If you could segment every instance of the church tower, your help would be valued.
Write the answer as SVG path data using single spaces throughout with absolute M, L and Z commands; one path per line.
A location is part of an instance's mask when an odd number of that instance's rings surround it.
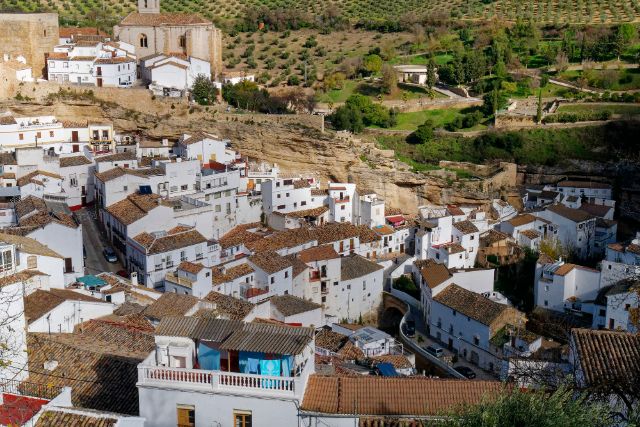
M 142 14 L 155 13 L 160 13 L 160 0 L 138 0 L 138 12 Z

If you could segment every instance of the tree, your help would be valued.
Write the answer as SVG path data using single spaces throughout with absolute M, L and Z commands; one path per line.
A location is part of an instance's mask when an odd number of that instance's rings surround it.
M 433 88 L 437 82 L 437 66 L 435 60 L 432 58 L 430 58 L 427 64 L 427 68 L 426 85 L 429 89 Z
M 362 67 L 365 72 L 370 75 L 373 74 L 377 74 L 381 70 L 383 62 L 381 57 L 376 54 L 371 54 L 363 57 Z
M 556 56 L 555 61 L 555 68 L 558 73 L 560 73 L 564 71 L 568 68 L 569 63 L 569 59 L 567 55 L 564 51 L 560 51 Z
M 605 404 L 591 401 L 587 399 L 586 395 L 575 395 L 574 391 L 562 388 L 550 393 L 543 391 L 520 390 L 516 388 L 510 391 L 505 391 L 493 399 L 488 399 L 477 405 L 469 405 L 458 411 L 451 414 L 443 424 L 450 426 L 463 427 L 509 427 L 513 426 L 528 427 L 541 427 L 545 426 L 566 427 L 605 427 L 617 425 L 615 421 L 608 413 L 608 408 Z
M 536 117 L 536 121 L 539 125 L 541 123 L 542 119 L 542 89 L 539 89 L 538 99 L 537 112 Z
M 396 89 L 397 85 L 397 74 L 394 68 L 390 64 L 385 64 L 382 68 L 382 77 L 381 81 L 382 91 L 387 94 L 392 93 Z
M 352 106 L 343 105 L 337 108 L 331 116 L 329 117 L 332 124 L 336 129 L 343 130 L 348 130 L 354 133 L 360 133 L 364 128 L 363 117 L 362 113 Z
M 325 91 L 336 89 L 342 89 L 344 86 L 344 82 L 346 77 L 343 73 L 339 72 L 335 72 L 325 77 L 323 83 Z
M 218 95 L 218 90 L 210 79 L 202 74 L 198 74 L 195 79 L 191 91 L 192 96 L 197 103 L 201 105 L 212 105 L 215 101 Z
M 430 142 L 434 137 L 434 124 L 431 119 L 427 119 L 423 124 L 419 125 L 413 133 L 409 135 L 408 141 L 415 144 L 424 144 Z
M 506 96 L 501 90 L 495 89 L 490 92 L 486 93 L 483 97 L 484 104 L 483 105 L 483 110 L 486 116 L 494 115 L 497 111 L 506 107 L 508 101 Z
M 624 50 L 629 44 L 636 36 L 636 30 L 634 26 L 628 23 L 624 23 L 619 26 L 616 33 L 613 44 L 615 52 L 620 61 L 620 56 Z

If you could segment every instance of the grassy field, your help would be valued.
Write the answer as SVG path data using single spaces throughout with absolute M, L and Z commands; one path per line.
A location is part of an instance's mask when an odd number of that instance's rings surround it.
M 586 103 L 582 104 L 562 104 L 558 109 L 559 112 L 570 112 L 574 113 L 591 112 L 611 111 L 612 114 L 623 115 L 640 115 L 640 105 L 634 104 L 593 104 Z
M 512 0 L 497 0 L 486 5 L 482 0 L 435 0 L 428 2 L 413 0 L 380 1 L 372 0 L 229 0 L 225 1 L 209 0 L 162 0 L 162 8 L 167 11 L 176 12 L 196 12 L 210 19 L 218 21 L 228 21 L 236 19 L 244 15 L 246 9 L 264 6 L 274 9 L 293 9 L 305 14 L 316 15 L 332 9 L 354 22 L 361 20 L 396 20 L 405 15 L 422 16 L 440 14 L 453 20 L 466 19 L 492 19 L 514 21 L 518 18 L 531 19 L 539 23 L 602 23 L 628 21 L 638 21 L 640 12 L 640 5 L 637 0 L 611 0 L 606 2 L 590 0 L 538 0 L 527 2 Z M 67 21 L 84 20 L 93 10 L 104 9 L 110 17 L 122 17 L 134 9 L 136 3 L 132 0 L 31 0 L 0 0 L 0 9 L 28 11 L 55 10 Z
M 417 170 L 433 168 L 440 160 L 463 161 L 481 163 L 492 160 L 514 161 L 519 164 L 540 165 L 557 165 L 568 159 L 607 161 L 623 158 L 638 158 L 636 137 L 640 129 L 640 125 L 635 122 L 612 122 L 605 125 L 559 129 L 541 129 L 501 132 L 490 132 L 477 138 L 449 137 L 438 137 L 426 144 L 410 144 L 402 135 L 387 135 L 378 137 L 377 142 L 382 147 L 395 150 L 398 160 L 409 159 L 409 164 Z
M 436 109 L 432 110 L 426 110 L 415 112 L 399 113 L 397 117 L 398 121 L 397 125 L 389 129 L 392 130 L 405 130 L 412 131 L 429 119 L 434 123 L 435 128 L 441 128 L 450 123 L 458 116 L 463 116 L 463 110 L 459 109 Z M 463 131 L 473 131 L 486 129 L 486 125 L 480 124 L 472 128 L 460 130 Z
M 383 94 L 377 85 L 369 82 L 361 81 L 346 80 L 342 89 L 337 89 L 324 92 L 319 92 L 318 101 L 326 103 L 339 103 L 344 102 L 352 95 L 357 93 L 369 96 L 376 100 L 408 100 L 424 98 L 430 98 L 430 94 L 423 88 L 407 85 L 400 84 L 396 90 L 390 94 Z M 434 91 L 433 98 L 443 98 L 446 96 Z
M 622 91 L 640 89 L 640 69 L 629 69 L 619 70 L 615 68 L 611 68 L 606 70 L 591 70 L 592 77 L 589 81 L 589 85 L 594 87 L 616 91 Z M 575 82 L 584 75 L 584 71 L 572 71 L 564 71 L 560 76 L 564 79 Z

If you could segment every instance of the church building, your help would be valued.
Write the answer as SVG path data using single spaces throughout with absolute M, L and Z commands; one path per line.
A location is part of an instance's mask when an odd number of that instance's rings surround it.
M 138 0 L 138 13 L 134 12 L 125 17 L 114 29 L 114 35 L 118 40 L 133 44 L 136 48 L 136 54 L 139 60 L 155 54 L 174 55 L 178 54 L 189 57 L 195 57 L 209 62 L 211 66 L 211 77 L 216 78 L 222 71 L 222 35 L 221 30 L 215 27 L 213 23 L 196 14 L 180 13 L 166 13 L 160 12 L 160 0 Z

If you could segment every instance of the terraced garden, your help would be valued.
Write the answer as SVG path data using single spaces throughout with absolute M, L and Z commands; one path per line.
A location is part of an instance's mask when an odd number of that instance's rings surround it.
M 214 0 L 162 0 L 163 10 L 175 12 L 196 12 L 217 22 L 231 20 L 241 17 L 246 9 L 266 6 L 272 9 L 292 9 L 313 15 L 320 14 L 328 10 L 334 11 L 354 22 L 362 20 L 397 20 L 405 16 L 422 16 L 438 14 L 455 19 L 485 19 L 514 20 L 518 17 L 531 19 L 539 23 L 607 23 L 640 20 L 640 0 L 537 0 L 529 2 L 523 2 L 516 0 L 497 0 L 486 5 L 482 0 L 434 0 L 427 2 L 419 0 L 400 0 L 390 1 L 368 0 Z M 135 1 L 127 0 L 0 0 L 0 10 L 15 10 L 27 11 L 54 10 L 60 14 L 63 22 L 75 22 L 89 20 L 93 11 L 99 10 L 114 21 L 135 9 Z

